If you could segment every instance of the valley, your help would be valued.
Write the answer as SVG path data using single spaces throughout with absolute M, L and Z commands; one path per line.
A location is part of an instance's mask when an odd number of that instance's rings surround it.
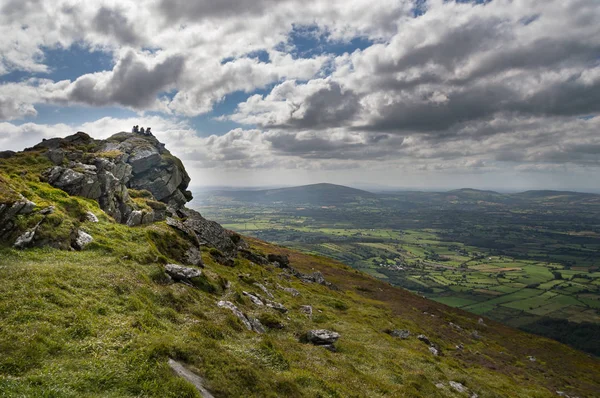
M 215 191 L 198 195 L 194 205 L 202 214 L 237 232 L 310 253 L 328 256 L 394 285 L 402 287 L 442 303 L 556 339 L 597 355 L 600 350 L 588 337 L 597 331 L 600 323 L 600 195 L 566 192 L 536 191 L 508 195 L 488 191 L 464 190 L 443 193 L 427 192 L 401 192 L 374 194 L 328 184 L 320 184 L 302 189 L 261 191 Z

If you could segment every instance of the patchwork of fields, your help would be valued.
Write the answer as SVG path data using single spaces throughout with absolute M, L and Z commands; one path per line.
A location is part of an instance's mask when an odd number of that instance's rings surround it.
M 406 210 L 400 206 L 393 207 L 377 202 L 365 202 L 327 207 L 310 205 L 293 206 L 280 203 L 271 205 L 242 203 L 208 196 L 198 208 L 206 216 L 237 232 L 311 253 L 328 256 L 397 286 L 405 288 L 442 303 L 495 319 L 516 327 L 528 327 L 548 318 L 578 323 L 584 322 L 600 325 L 600 240 L 597 213 L 589 213 L 590 207 L 560 206 L 534 206 L 504 209 L 500 214 L 496 207 L 477 206 L 467 210 L 427 209 Z

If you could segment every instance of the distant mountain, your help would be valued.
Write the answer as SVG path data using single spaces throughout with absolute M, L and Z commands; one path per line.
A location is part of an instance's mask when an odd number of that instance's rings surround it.
M 366 191 L 345 186 L 326 183 L 321 183 L 294 187 L 251 191 L 247 190 L 229 191 L 219 191 L 210 193 L 214 196 L 218 196 L 230 198 L 237 201 L 259 203 L 273 203 L 280 202 L 292 204 L 308 204 L 313 205 L 328 206 L 344 204 L 365 200 L 378 198 L 376 194 Z

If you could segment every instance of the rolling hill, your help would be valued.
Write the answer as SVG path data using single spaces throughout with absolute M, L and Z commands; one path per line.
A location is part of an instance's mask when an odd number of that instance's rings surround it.
M 218 191 L 210 193 L 213 195 L 230 198 L 237 201 L 246 202 L 261 203 L 265 204 L 281 202 L 300 205 L 307 204 L 321 206 L 328 206 L 353 203 L 363 200 L 373 199 L 378 198 L 376 194 L 366 191 L 335 184 L 324 183 L 285 188 L 261 190 Z
M 594 397 L 600 387 L 600 361 L 553 340 L 532 335 L 400 289 L 327 258 L 294 251 L 229 231 L 184 206 L 191 196 L 186 190 L 189 180 L 181 162 L 152 139 L 125 133 L 100 141 L 82 133 L 0 158 L 0 397 L 448 397 L 497 398 L 511 396 L 536 398 L 562 396 Z M 331 192 L 329 186 L 316 188 Z

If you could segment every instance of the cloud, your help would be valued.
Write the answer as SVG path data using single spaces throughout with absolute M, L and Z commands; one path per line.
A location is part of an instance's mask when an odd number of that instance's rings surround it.
M 102 6 L 98 11 L 92 21 L 93 28 L 98 32 L 107 36 L 111 36 L 117 39 L 121 44 L 132 45 L 138 44 L 141 40 L 137 32 L 136 28 L 120 10 Z
M 183 72 L 185 59 L 180 55 L 170 56 L 154 65 L 148 65 L 132 52 L 128 52 L 117 64 L 113 71 L 85 75 L 79 78 L 65 90 L 66 98 L 69 102 L 81 103 L 89 105 L 102 106 L 118 104 L 136 109 L 147 109 L 153 107 L 159 93 L 167 90 L 175 85 Z
M 120 107 L 159 114 L 151 126 L 195 168 L 241 170 L 246 169 L 343 170 L 348 168 L 445 171 L 452 170 L 549 170 L 555 166 L 591 168 L 599 167 L 600 59 L 600 8 L 595 0 L 497 0 L 481 3 L 434 0 L 425 1 L 424 14 L 414 17 L 415 0 L 351 1 L 334 0 L 278 1 L 210 1 L 122 0 L 118 2 L 24 1 L 0 0 L 0 74 L 24 72 L 24 80 L 0 84 L 0 120 L 34 121 L 38 104 Z M 48 49 L 67 49 L 74 44 L 113 55 L 114 68 L 54 82 L 46 74 L 54 66 L 45 57 Z M 199 137 L 189 118 L 211 112 L 217 104 L 242 92 L 249 95 L 228 114 L 215 115 L 218 120 L 238 123 L 242 127 L 217 136 Z M 20 126 L 3 124 L 12 141 L 57 132 L 64 126 L 25 123 Z M 85 127 L 102 134 L 123 122 L 127 125 L 141 122 L 108 118 Z

